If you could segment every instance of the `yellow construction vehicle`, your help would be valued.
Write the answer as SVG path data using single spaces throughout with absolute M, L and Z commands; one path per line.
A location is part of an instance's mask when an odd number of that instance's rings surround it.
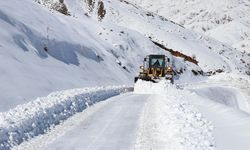
M 139 76 L 135 77 L 134 83 L 135 82 L 139 79 L 156 83 L 160 80 L 163 79 L 169 80 L 172 84 L 174 83 L 173 72 L 173 71 L 172 67 L 170 63 L 170 59 L 168 58 L 164 55 L 148 55 L 148 56 L 144 58 L 144 62 L 142 66 L 140 66 L 141 72 L 140 70 Z

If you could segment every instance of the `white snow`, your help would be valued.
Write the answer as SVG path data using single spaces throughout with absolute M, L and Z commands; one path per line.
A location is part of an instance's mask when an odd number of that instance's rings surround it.
M 161 0 L 127 0 L 138 4 L 133 4 L 123 0 L 102 0 L 106 13 L 102 20 L 98 15 L 98 3 L 94 3 L 93 12 L 88 9 L 84 0 L 64 0 L 70 14 L 66 16 L 52 9 L 52 5 L 58 0 L 38 0 L 46 4 L 40 4 L 35 0 L 5 0 L 0 3 L 0 107 L 0 149 L 85 149 L 105 149 L 109 150 L 126 149 L 156 149 L 181 150 L 185 149 L 202 150 L 213 149 L 232 150 L 236 149 L 245 150 L 249 149 L 250 129 L 250 69 L 249 38 L 250 34 L 249 25 L 249 0 L 235 0 L 207 1 L 195 0 L 191 1 Z M 156 84 L 139 80 L 134 87 L 134 92 L 116 96 L 122 93 L 131 91 L 133 79 L 137 74 L 144 57 L 149 54 L 164 54 L 170 58 L 175 70 L 183 71 L 182 75 L 175 76 L 175 86 L 163 80 Z M 151 42 L 151 40 L 195 58 L 199 61 L 198 66 L 179 58 L 174 57 Z M 224 72 L 208 77 L 193 75 L 192 70 L 208 72 L 214 72 L 222 70 Z M 125 84 L 131 86 L 117 86 Z
M 217 102 L 213 102 L 211 99 L 203 97 L 197 97 L 197 95 L 193 93 L 195 95 L 187 98 L 192 105 L 199 109 L 200 113 L 202 113 L 204 117 L 205 117 L 211 121 L 214 126 L 214 130 L 213 133 L 216 143 L 216 145 L 218 149 L 227 150 L 233 150 L 238 149 L 245 150 L 249 149 L 250 144 L 249 143 L 250 133 L 249 135 L 250 125 L 250 119 L 249 114 L 238 110 L 223 104 Z
M 18 105 L 31 101 L 40 96 L 45 96 L 54 91 L 76 88 L 95 86 L 111 85 L 132 84 L 134 76 L 138 73 L 139 67 L 142 63 L 144 57 L 149 54 L 167 54 L 171 59 L 170 55 L 154 45 L 150 40 L 140 33 L 135 30 L 125 27 L 118 26 L 115 22 L 113 23 L 104 21 L 99 22 L 85 15 L 86 10 L 84 5 L 80 5 L 80 1 L 73 0 L 66 3 L 72 16 L 65 16 L 56 11 L 52 11 L 46 7 L 31 0 L 18 1 L 12 0 L 1 2 L 0 9 L 0 21 L 1 27 L 5 29 L 0 31 L 0 47 L 1 53 L 0 58 L 0 71 L 1 75 L 0 80 L 1 85 L 0 89 L 2 93 L 0 96 L 0 111 L 6 111 Z M 189 71 L 192 69 L 201 69 L 197 66 L 186 63 L 180 59 L 172 58 L 171 60 L 176 63 L 177 69 L 181 68 Z M 47 47 L 47 52 L 43 49 Z
M 213 76 L 208 79 L 204 81 L 190 84 L 184 86 L 186 90 L 191 91 L 193 96 L 187 97 L 188 102 L 195 106 L 203 116 L 210 120 L 214 126 L 213 134 L 215 138 L 216 144 L 218 149 L 227 150 L 232 150 L 237 149 L 246 150 L 250 148 L 249 140 L 250 136 L 249 132 L 250 128 L 250 114 L 249 116 L 250 108 L 249 104 L 250 100 L 250 93 L 249 88 L 250 86 L 249 77 L 236 74 L 221 74 L 219 75 Z
M 219 42 L 184 28 L 155 14 L 151 14 L 141 7 L 131 4 L 127 4 L 123 1 L 104 1 L 104 6 L 106 11 L 106 15 L 101 22 L 97 22 L 96 9 L 91 13 L 87 11 L 85 2 L 76 0 L 64 0 L 72 16 L 65 16 L 56 11 L 53 11 L 32 0 L 17 1 L 13 0 L 10 0 L 1 2 L 0 9 L 0 22 L 1 26 L 4 30 L 0 30 L 0 51 L 1 49 L 0 62 L 1 84 L 0 89 L 2 93 L 0 96 L 0 111 L 6 111 L 18 105 L 31 101 L 40 96 L 45 96 L 51 92 L 73 88 L 79 88 L 85 86 L 109 85 L 132 84 L 133 78 L 138 72 L 144 56 L 152 53 L 159 54 L 165 54 L 170 57 L 177 70 L 183 69 L 187 71 L 203 69 L 205 71 L 214 71 L 220 69 L 226 72 L 236 71 L 245 74 L 249 69 L 249 55 L 241 53 Z M 176 59 L 153 44 L 148 38 L 149 36 L 156 41 L 190 56 L 195 56 L 199 62 L 199 67 L 190 63 L 185 62 L 181 59 Z M 48 47 L 47 53 L 43 48 Z
M 18 146 L 14 149 L 78 149 L 105 149 L 109 150 L 124 149 L 169 149 L 169 150 L 173 149 L 177 150 L 186 149 L 200 150 L 201 149 L 216 149 L 215 141 L 212 133 L 214 126 L 198 112 L 196 108 L 189 104 L 186 98 L 192 94 L 187 91 L 179 90 L 173 87 L 167 86 L 168 83 L 161 82 L 161 84 L 152 84 L 144 81 L 140 81 L 136 84 L 137 90 L 132 93 L 125 94 L 111 98 L 103 102 L 97 104 L 93 107 L 85 109 L 84 111 L 63 122 L 58 126 L 53 127 L 50 131 Z M 144 89 L 152 90 L 154 94 L 150 94 Z M 153 89 L 165 89 L 161 91 L 159 91 Z M 64 130 L 58 134 L 59 130 Z
M 248 45 L 247 43 L 240 45 L 244 40 L 249 41 L 250 34 L 249 29 L 250 2 L 247 0 L 222 0 L 218 1 L 210 0 L 205 1 L 201 0 L 194 0 L 190 1 L 184 0 L 147 0 L 128 0 L 135 3 L 136 3 L 150 11 L 152 11 L 169 19 L 176 22 L 185 27 L 205 34 L 210 36 L 220 41 L 230 45 L 239 50 L 250 52 L 246 45 Z
M 141 123 L 140 128 L 138 133 L 136 149 L 178 150 L 187 149 L 194 150 L 198 150 L 205 149 L 203 150 L 216 149 L 215 141 L 212 133 L 213 129 L 213 125 L 198 112 L 198 110 L 188 103 L 187 97 L 191 94 L 188 92 L 183 90 L 179 90 L 172 86 L 168 82 L 162 81 L 159 83 L 152 83 L 139 80 L 135 85 L 135 93 L 154 94 L 149 98 L 151 99 L 146 105 L 142 114 Z
M 1 92 L 0 99 L 0 111 L 6 111 L 18 105 L 31 101 L 40 96 L 45 96 L 54 91 L 76 88 L 95 86 L 131 84 L 134 76 L 145 55 L 155 52 L 156 53 L 161 52 L 150 41 L 138 33 L 110 24 L 105 25 L 92 20 L 85 16 L 83 10 L 78 10 L 79 16 L 75 17 L 71 16 L 65 16 L 57 12 L 52 12 L 48 9 L 32 0 L 17 1 L 15 0 L 2 1 L 0 5 L 0 27 L 5 30 L 0 30 L 0 71 L 1 75 L 0 80 L 0 88 Z M 113 46 L 112 43 L 108 42 L 104 39 L 100 38 L 99 32 L 106 34 L 110 34 L 108 40 L 114 40 L 118 47 Z M 119 35 L 121 30 L 127 33 L 125 35 Z M 48 46 L 48 52 L 44 51 L 44 46 Z M 117 64 L 117 60 L 122 61 L 121 65 Z M 126 70 L 121 67 L 126 65 Z M 133 44 L 128 42 L 133 40 Z
M 188 133 L 191 129 L 193 133 L 200 133 L 199 131 L 200 127 L 202 131 L 206 130 L 201 126 L 197 127 L 195 125 L 200 123 L 200 120 L 195 120 L 195 115 L 192 115 L 194 120 L 192 122 L 191 128 L 181 129 L 181 133 L 176 132 L 174 127 L 178 127 L 179 119 L 187 117 L 189 113 L 194 112 L 200 114 L 206 123 L 203 127 L 208 127 L 210 132 L 204 134 L 199 134 L 199 139 L 203 135 L 207 140 L 210 139 L 210 144 L 215 144 L 215 148 L 226 150 L 230 150 L 239 149 L 243 150 L 248 149 L 250 145 L 249 143 L 250 133 L 249 135 L 250 109 L 249 105 L 250 97 L 249 87 L 250 87 L 249 77 L 235 74 L 222 74 L 210 77 L 207 79 L 191 83 L 187 81 L 187 84 L 179 84 L 176 89 L 175 87 L 166 83 L 162 82 L 158 84 L 144 82 L 139 80 L 139 84 L 135 84 L 135 93 L 146 93 L 157 94 L 155 101 L 146 106 L 150 110 L 144 109 L 146 111 L 142 117 L 145 123 L 141 128 L 140 132 L 145 132 L 144 134 L 140 133 L 139 140 L 140 146 L 144 148 L 149 147 L 157 149 L 163 149 L 167 147 L 166 149 L 186 149 L 182 147 L 189 144 L 186 140 L 183 144 L 176 144 L 181 141 L 176 140 L 170 135 L 177 135 L 175 133 L 191 138 L 196 137 L 195 135 L 189 137 L 189 135 L 184 133 Z M 178 104 L 183 104 L 188 107 L 179 109 L 172 114 L 172 109 L 181 107 L 183 106 Z M 175 146 L 173 148 L 171 144 L 164 144 L 170 141 L 165 139 L 170 139 L 175 142 Z M 176 117 L 179 113 L 181 114 L 181 110 L 189 110 L 188 112 L 181 115 L 181 117 Z M 156 111 L 157 110 L 163 113 L 152 114 L 152 105 Z M 189 124 L 186 122 L 180 124 L 184 126 Z M 153 122 L 149 118 L 156 118 Z M 193 142 L 198 139 L 196 139 L 189 140 Z M 155 144 L 152 144 L 151 141 L 155 141 Z M 192 130 L 193 126 L 197 130 Z M 165 126 L 162 124 L 166 122 Z M 212 138 L 209 135 L 211 134 Z
M 20 105 L 13 109 L 5 113 L 0 113 L 0 149 L 10 149 L 10 148 L 41 134 L 46 133 L 49 129 L 67 119 L 73 115 L 77 113 L 82 111 L 88 107 L 98 102 L 117 95 L 132 89 L 124 86 L 118 87 L 103 87 L 89 88 L 68 90 L 59 92 L 52 93 L 46 97 L 41 97 L 36 100 L 23 105 Z

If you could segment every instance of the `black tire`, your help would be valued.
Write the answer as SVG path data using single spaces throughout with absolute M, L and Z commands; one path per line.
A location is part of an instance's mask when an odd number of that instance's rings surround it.
M 136 83 L 138 81 L 139 77 L 135 77 L 134 79 L 134 83 Z
M 174 79 L 172 78 L 170 80 L 172 85 L 173 83 L 174 85 Z

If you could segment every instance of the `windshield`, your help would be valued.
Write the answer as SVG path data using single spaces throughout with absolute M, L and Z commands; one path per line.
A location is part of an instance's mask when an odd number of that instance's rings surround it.
M 164 60 L 161 58 L 152 58 L 151 61 L 150 67 L 158 67 L 156 68 L 160 67 L 164 67 Z

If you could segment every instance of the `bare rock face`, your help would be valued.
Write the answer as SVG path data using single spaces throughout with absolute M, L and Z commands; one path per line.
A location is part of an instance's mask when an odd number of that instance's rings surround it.
M 105 3 L 101 0 L 86 0 L 84 1 L 87 7 L 88 11 L 89 14 L 96 15 L 98 20 L 100 21 L 104 18 L 106 14 L 106 10 L 104 4 Z
M 95 0 L 85 0 L 85 2 L 90 13 L 91 12 L 92 12 L 94 8 L 95 4 Z
M 59 2 L 57 2 L 52 5 L 52 9 L 57 11 L 65 15 L 70 15 L 67 8 L 66 3 L 65 5 L 64 0 L 59 0 Z
M 42 5 L 43 5 L 48 8 L 52 10 L 58 11 L 59 12 L 65 15 L 70 15 L 70 14 L 66 5 L 64 2 L 64 0 L 36 0 L 34 1 Z
M 105 16 L 106 12 L 104 5 L 105 4 L 101 1 L 99 1 L 98 4 L 98 20 L 102 20 Z

